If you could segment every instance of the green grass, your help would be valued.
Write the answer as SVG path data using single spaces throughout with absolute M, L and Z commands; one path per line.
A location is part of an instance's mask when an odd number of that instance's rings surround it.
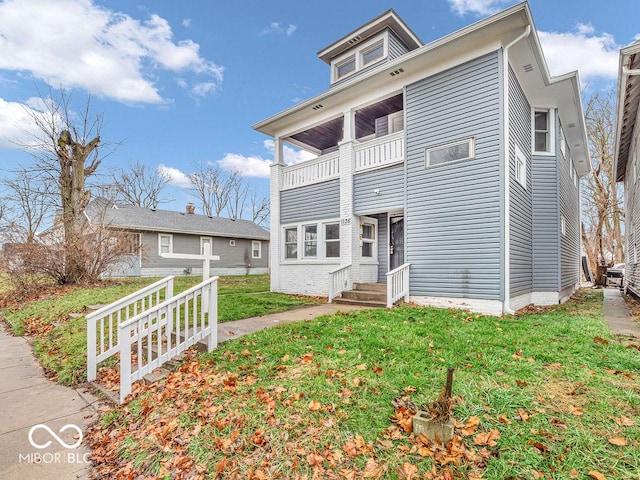
M 392 440 L 392 447 L 387 443 L 393 399 L 407 391 L 417 406 L 435 400 L 444 382 L 447 367 L 455 367 L 454 394 L 457 399 L 453 414 L 459 423 L 478 415 L 481 431 L 497 430 L 501 436 L 485 466 L 483 479 L 586 478 L 590 471 L 599 471 L 608 478 L 634 478 L 640 470 L 640 354 L 613 341 L 603 320 L 601 291 L 583 291 L 579 299 L 538 314 L 502 318 L 477 315 L 455 310 L 401 307 L 389 311 L 381 309 L 340 314 L 269 329 L 227 344 L 167 379 L 162 388 L 153 387 L 125 406 L 111 411 L 103 424 L 113 439 L 130 433 L 129 442 L 110 446 L 121 456 L 135 455 L 142 460 L 136 463 L 135 475 L 165 476 L 171 463 L 180 460 L 211 473 L 225 461 L 224 474 L 233 470 L 243 479 L 259 470 L 268 477 L 293 475 L 324 478 L 319 472 L 355 472 L 360 479 L 370 458 L 381 468 L 379 478 L 403 478 L 397 473 L 404 463 L 416 464 L 421 478 L 434 468 L 440 472 L 443 466 L 415 452 L 415 444 L 406 434 Z M 349 457 L 344 446 L 360 436 L 371 451 Z M 463 479 L 477 466 L 453 463 L 447 466 Z M 628 445 L 615 447 L 608 438 L 623 437 Z M 623 417 L 636 420 L 633 426 L 623 426 L 616 422 Z M 158 436 L 158 425 L 167 425 L 169 436 Z M 609 340 L 608 345 L 594 342 L 595 336 Z M 312 455 L 320 455 L 320 463 L 313 466 Z M 464 441 L 477 451 L 470 437 Z M 127 463 L 114 457 L 114 465 Z M 178 435 L 180 443 L 171 442 Z
M 86 313 L 89 305 L 108 304 L 158 280 L 157 278 L 136 278 L 105 281 L 99 285 L 87 288 L 59 288 L 19 303 L 10 303 L 0 313 L 7 321 L 15 334 L 32 336 L 34 352 L 42 365 L 52 373 L 61 384 L 70 385 L 82 382 L 86 377 L 86 322 L 84 317 L 70 318 L 71 313 Z M 318 301 L 313 299 L 267 292 L 269 288 L 269 277 L 265 275 L 222 277 L 219 281 L 219 322 L 227 321 L 278 312 Z M 202 277 L 175 277 L 174 292 L 179 293 L 197 284 Z

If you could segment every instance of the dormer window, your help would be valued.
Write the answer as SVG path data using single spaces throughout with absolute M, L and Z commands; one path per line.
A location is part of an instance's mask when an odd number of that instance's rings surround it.
M 377 35 L 360 43 L 357 43 L 349 49 L 331 60 L 333 68 L 332 79 L 333 82 L 338 81 L 351 75 L 388 57 L 388 31 L 383 31 Z
M 352 56 L 341 62 L 336 65 L 336 80 L 346 76 L 355 71 L 356 66 L 356 62 L 355 55 Z

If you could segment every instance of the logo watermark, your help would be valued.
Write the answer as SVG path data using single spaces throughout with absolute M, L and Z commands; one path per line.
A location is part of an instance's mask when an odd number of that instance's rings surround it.
M 32 447 L 38 450 L 44 450 L 51 446 L 54 440 L 63 448 L 69 450 L 77 449 L 82 444 L 83 434 L 81 428 L 74 424 L 66 424 L 56 433 L 48 426 L 44 424 L 37 424 L 30 429 L 28 435 L 29 442 Z M 90 454 L 78 452 L 45 452 L 36 451 L 25 453 L 18 453 L 18 463 L 28 463 L 51 464 L 90 463 Z M 34 439 L 34 433 L 40 430 L 43 430 L 48 433 L 53 440 L 48 440 L 42 443 L 40 443 Z M 76 441 L 73 443 L 68 443 L 58 435 L 70 430 L 75 432 L 72 438 Z

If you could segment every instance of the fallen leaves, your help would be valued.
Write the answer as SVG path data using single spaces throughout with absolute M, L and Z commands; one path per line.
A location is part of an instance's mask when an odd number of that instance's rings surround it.
M 622 437 L 612 437 L 608 439 L 609 443 L 616 446 L 626 446 L 628 443 L 626 439 Z

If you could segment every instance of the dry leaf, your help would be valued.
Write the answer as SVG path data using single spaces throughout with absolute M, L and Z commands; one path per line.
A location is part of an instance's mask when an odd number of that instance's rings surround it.
M 580 408 L 574 407 L 573 406 L 570 413 L 576 416 L 580 416 L 584 414 L 584 410 Z
M 625 446 L 627 445 L 627 441 L 625 438 L 621 437 L 613 437 L 608 439 L 609 443 L 610 443 L 617 446 Z
M 605 476 L 601 473 L 597 471 L 591 471 L 588 473 L 589 477 L 590 477 L 596 480 L 607 480 Z
M 499 415 L 498 417 L 498 421 L 503 424 L 511 424 L 511 421 L 504 415 Z
M 602 337 L 597 336 L 593 338 L 594 343 L 595 343 L 603 345 L 608 345 L 609 343 L 607 340 L 602 338 Z
M 356 368 L 357 370 L 361 370 L 363 371 L 367 369 L 367 365 L 364 363 L 357 365 Z
M 619 418 L 612 417 L 613 421 L 619 425 L 624 426 L 632 426 L 635 424 L 634 420 L 624 416 L 622 416 Z
M 401 471 L 398 473 L 406 480 L 412 480 L 417 473 L 418 473 L 418 468 L 416 465 L 409 463 L 404 463 L 401 468 Z
M 308 405 L 308 410 L 313 411 L 319 411 L 321 408 L 321 404 L 316 400 L 312 400 Z

